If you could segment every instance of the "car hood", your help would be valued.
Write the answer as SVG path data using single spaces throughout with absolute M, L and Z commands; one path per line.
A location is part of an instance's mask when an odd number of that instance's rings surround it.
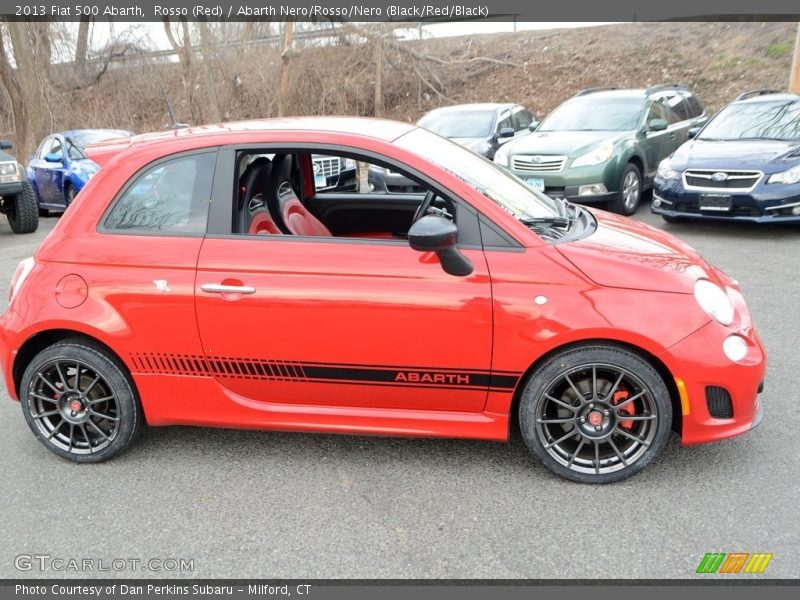
M 509 150 L 511 154 L 561 154 L 569 156 L 576 156 L 587 152 L 593 147 L 600 143 L 607 141 L 615 142 L 629 134 L 625 132 L 611 131 L 536 131 L 518 140 L 515 140 Z
M 696 279 L 707 278 L 721 285 L 723 275 L 705 261 L 693 248 L 669 234 L 632 219 L 599 210 L 591 209 L 598 222 L 597 230 L 587 238 L 556 246 L 563 256 L 586 276 L 597 284 L 608 287 L 653 291 L 692 294 Z
M 689 168 L 701 168 L 716 169 L 731 168 L 760 169 L 775 160 L 780 170 L 787 168 L 782 164 L 783 159 L 789 158 L 795 162 L 800 161 L 800 144 L 793 142 L 765 140 L 719 141 L 708 141 L 700 139 L 696 139 L 685 144 L 676 151 L 671 160 L 671 166 L 676 169 Z

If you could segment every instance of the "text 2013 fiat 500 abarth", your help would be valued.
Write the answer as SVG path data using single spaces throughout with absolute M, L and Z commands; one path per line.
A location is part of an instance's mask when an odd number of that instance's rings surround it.
M 102 167 L 34 255 L 20 264 L 12 281 L 9 307 L 0 320 L 0 358 L 10 397 L 18 399 L 31 430 L 52 452 L 78 462 L 98 462 L 115 456 L 130 444 L 143 422 L 261 429 L 506 440 L 515 413 L 530 451 L 556 474 L 582 482 L 611 482 L 638 473 L 661 451 L 672 428 L 690 445 L 744 434 L 759 423 L 763 411 L 757 399 L 765 372 L 765 353 L 737 284 L 676 238 L 632 220 L 548 198 L 488 161 L 439 136 L 410 125 L 378 120 L 309 118 L 237 123 L 136 137 L 92 146 L 86 152 Z M 418 183 L 424 194 L 372 194 L 324 190 L 311 157 L 347 158 L 393 170 Z

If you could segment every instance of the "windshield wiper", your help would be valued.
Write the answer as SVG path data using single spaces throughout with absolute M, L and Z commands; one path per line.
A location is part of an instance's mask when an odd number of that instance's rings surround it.
M 549 217 L 519 217 L 519 221 L 524 224 L 529 226 L 546 225 L 561 227 L 569 227 L 572 221 L 569 217 L 553 216 Z

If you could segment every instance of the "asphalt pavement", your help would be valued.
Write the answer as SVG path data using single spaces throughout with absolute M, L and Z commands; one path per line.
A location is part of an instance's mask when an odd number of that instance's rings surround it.
M 774 556 L 763 576 L 795 579 L 800 573 L 800 529 L 797 515 L 800 454 L 800 398 L 798 379 L 800 324 L 800 227 L 700 223 L 669 226 L 643 206 L 635 217 L 681 237 L 740 282 L 770 358 L 763 400 L 766 413 L 761 427 L 745 436 L 711 445 L 683 448 L 674 434 L 661 458 L 632 480 L 605 486 L 580 485 L 557 478 L 531 458 L 516 431 L 509 444 L 458 440 L 430 440 L 240 431 L 182 427 L 150 428 L 118 459 L 99 465 L 74 465 L 51 454 L 31 435 L 19 408 L 0 385 L 0 504 L 4 509 L 0 551 L 0 578 L 51 577 L 464 578 L 692 578 L 705 552 L 771 552 Z M 43 218 L 37 234 L 13 235 L 4 219 L 0 223 L 0 311 L 5 307 L 9 282 L 18 261 L 31 254 L 58 219 Z M 95 571 L 69 570 L 69 559 L 90 560 Z

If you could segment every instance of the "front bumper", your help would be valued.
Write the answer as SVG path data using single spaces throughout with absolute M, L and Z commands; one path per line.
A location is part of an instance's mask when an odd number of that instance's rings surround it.
M 570 201 L 583 204 L 603 203 L 616 200 L 619 194 L 619 166 L 615 159 L 599 165 L 574 168 L 565 168 L 561 171 L 555 172 L 546 171 L 538 172 L 523 172 L 510 168 L 510 172 L 522 180 L 537 179 L 544 182 L 544 193 L 552 197 L 564 198 Z M 595 194 L 579 194 L 581 186 L 603 185 L 607 192 Z
M 0 197 L 14 196 L 22 192 L 22 182 L 4 183 L 0 183 Z
M 377 193 L 422 193 L 425 191 L 423 187 L 405 176 L 395 172 L 370 168 L 368 171 L 368 182 L 370 190 Z
M 723 188 L 713 192 L 703 191 L 687 190 L 679 179 L 667 181 L 656 177 L 651 208 L 652 212 L 674 218 L 697 219 L 724 221 L 737 221 L 757 223 L 800 223 L 800 214 L 792 214 L 792 210 L 800 204 L 800 195 L 796 186 L 759 184 L 752 191 L 746 192 L 733 191 L 729 193 Z M 730 210 L 706 210 L 700 208 L 701 198 L 708 194 L 730 195 Z
M 744 434 L 760 424 L 763 414 L 763 406 L 757 397 L 763 388 L 766 368 L 766 355 L 761 342 L 753 327 L 734 329 L 711 322 L 669 349 L 676 364 L 671 369 L 673 376 L 683 382 L 685 393 L 682 399 L 682 444 L 689 445 L 712 442 Z M 723 354 L 722 343 L 731 334 L 738 334 L 747 341 L 748 353 L 741 361 L 734 363 Z M 720 417 L 718 400 L 721 389 L 726 391 L 731 417 Z

